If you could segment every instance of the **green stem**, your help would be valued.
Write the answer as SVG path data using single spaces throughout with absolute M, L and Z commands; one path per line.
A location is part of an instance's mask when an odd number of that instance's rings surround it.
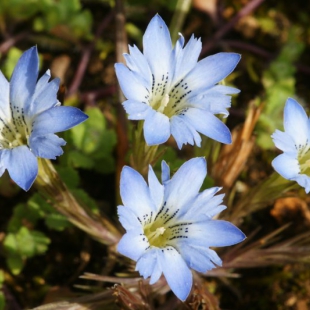
M 77 201 L 60 178 L 50 161 L 45 159 L 38 158 L 39 170 L 37 178 L 34 184 L 38 190 L 51 204 L 57 211 L 67 217 L 70 222 L 82 230 L 101 243 L 109 245 L 114 245 L 120 240 L 120 234 L 113 224 L 105 218 L 94 214 L 84 206 L 82 207 Z
M 148 170 L 149 165 L 154 165 L 163 153 L 164 152 L 158 152 L 158 145 L 149 146 L 145 141 L 143 133 L 143 121 L 139 121 L 137 128 L 133 135 L 133 149 L 130 161 L 132 167 L 145 177 L 146 177 Z
M 183 26 L 184 21 L 188 12 L 190 8 L 191 2 L 191 0 L 178 0 L 176 6 L 176 7 L 170 26 L 170 30 L 172 41 L 172 42 L 176 42 L 178 38 L 178 34 L 181 30 Z

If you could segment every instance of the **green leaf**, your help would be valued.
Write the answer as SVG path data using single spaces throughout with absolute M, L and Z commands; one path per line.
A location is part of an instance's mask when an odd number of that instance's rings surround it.
M 13 256 L 8 256 L 6 259 L 7 264 L 9 268 L 13 275 L 18 275 L 20 273 L 24 266 L 24 262 L 22 258 L 21 257 L 16 255 L 11 255 Z
M 64 167 L 56 166 L 56 169 L 59 174 L 61 178 L 69 188 L 76 188 L 79 184 L 80 180 L 79 175 L 77 171 L 71 167 Z
M 66 217 L 61 214 L 57 213 L 53 213 L 48 215 L 47 215 L 45 219 L 45 224 L 46 224 L 48 228 L 59 231 L 63 231 L 64 229 L 72 226 L 70 222 L 68 221 Z
M 9 255 L 10 256 L 32 257 L 36 255 L 45 253 L 48 248 L 48 244 L 50 243 L 50 239 L 46 237 L 43 233 L 34 230 L 32 231 L 25 227 L 21 227 L 17 233 L 10 233 L 5 237 L 3 245 L 4 245 L 4 248 Z
M 115 166 L 114 158 L 112 153 L 116 143 L 116 135 L 114 131 L 107 128 L 106 120 L 99 108 L 87 108 L 86 112 L 90 118 L 87 121 L 71 129 L 69 138 L 76 149 L 67 151 L 66 160 L 69 165 L 86 169 L 94 169 L 99 172 L 104 173 L 108 173 L 113 171 Z
M 3 292 L 0 292 L 0 310 L 4 310 L 5 308 L 6 302 L 5 301 L 5 297 Z

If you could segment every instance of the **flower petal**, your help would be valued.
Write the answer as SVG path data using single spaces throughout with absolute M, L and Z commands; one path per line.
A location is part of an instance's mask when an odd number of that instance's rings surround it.
M 63 154 L 63 150 L 62 150 L 61 146 L 64 146 L 66 144 L 65 140 L 53 134 L 46 134 L 48 135 L 40 136 L 36 136 L 32 135 L 29 140 L 30 147 L 35 156 L 43 158 L 52 159 L 56 159 L 56 156 L 59 156 Z
M 209 257 L 209 249 L 205 247 L 196 246 L 192 246 L 190 242 L 182 242 L 182 243 L 178 248 L 178 250 L 189 267 L 199 272 L 205 272 L 212 269 L 216 267 L 212 261 L 211 261 L 214 256 L 214 252 L 211 259 L 211 257 Z M 218 262 L 222 260 L 216 255 L 218 259 L 216 261 Z
M 152 114 L 150 112 L 145 120 L 143 128 L 144 130 L 144 136 L 146 141 L 148 145 L 156 145 L 161 144 L 167 141 L 170 136 L 170 125 L 169 118 L 163 114 L 159 112 L 152 110 Z
M 309 122 L 306 112 L 303 108 L 298 102 L 291 98 L 289 98 L 286 103 L 284 110 L 284 124 L 285 132 L 289 134 L 294 140 L 297 146 L 301 145 L 305 145 L 308 141 L 310 133 L 310 129 Z
M 152 110 L 153 110 L 148 104 L 137 101 L 131 100 L 127 100 L 122 104 L 127 114 L 128 113 L 129 114 L 128 119 L 133 120 L 143 120 L 147 117 L 149 113 L 153 113 Z
M 273 140 L 276 147 L 281 150 L 285 152 L 289 153 L 295 156 L 297 156 L 297 149 L 296 149 L 294 140 L 288 133 L 277 130 L 276 130 L 271 137 L 272 137 Z
M 238 63 L 241 57 L 239 54 L 231 53 L 220 53 L 207 57 L 198 62 L 194 69 L 186 76 L 184 80 L 188 83 L 190 89 L 197 91 L 199 89 L 206 89 L 211 87 L 222 80 L 232 72 Z
M 126 54 L 124 54 L 128 68 L 141 76 L 142 76 L 148 86 L 151 87 L 152 79 L 152 74 L 147 61 L 145 57 L 141 52 L 136 46 L 129 46 L 129 49 L 130 55 Z
M 158 280 L 162 272 L 158 267 L 158 263 L 157 254 L 158 249 L 152 247 L 145 251 L 145 252 L 139 259 L 136 266 L 135 270 L 139 272 L 141 276 L 145 279 L 153 275 L 153 279 L 154 283 Z
M 302 174 L 295 177 L 291 179 L 294 180 L 302 187 L 305 188 L 305 192 L 308 194 L 310 191 L 310 177 L 308 175 Z
M 49 109 L 38 115 L 35 119 L 33 127 L 33 136 L 41 136 L 46 134 L 59 132 L 64 131 L 73 127 L 86 120 L 88 116 L 82 112 L 82 111 L 74 107 L 60 106 Z
M 0 73 L 0 117 L 3 119 L 9 120 L 11 119 L 10 102 L 10 94 L 9 96 L 10 89 L 10 85 L 9 83 L 4 76 L 0 70 Z
M 145 83 L 144 79 L 140 78 L 139 77 L 138 75 L 128 69 L 125 65 L 118 63 L 115 64 L 115 69 L 118 80 L 123 93 L 126 98 L 132 100 L 140 102 L 148 102 L 149 92 L 147 88 L 147 84 Z
M 133 260 L 137 261 L 146 250 L 149 246 L 148 240 L 147 239 L 143 234 L 142 228 L 134 230 L 131 230 L 124 235 L 121 239 L 117 246 L 117 248 L 118 252 L 127 257 L 128 257 Z
M 213 139 L 222 143 L 229 144 L 231 143 L 231 134 L 227 126 L 215 116 L 211 113 L 207 111 L 200 109 L 190 108 L 180 117 L 190 124 L 199 132 Z
M 171 125 L 171 133 L 175 140 L 177 144 L 179 149 L 181 149 L 183 144 L 187 144 L 194 145 L 195 142 L 198 147 L 200 147 L 201 143 L 201 138 L 200 136 L 194 127 L 188 122 L 184 121 L 184 119 L 178 115 L 176 115 L 172 117 L 170 121 Z
M 148 179 L 149 189 L 151 197 L 156 207 L 157 212 L 163 204 L 164 192 L 164 187 L 158 180 L 151 166 L 149 166 Z
M 172 45 L 169 30 L 166 25 L 162 18 L 157 14 L 152 18 L 147 28 L 143 37 L 143 52 L 149 64 L 151 70 L 156 80 L 161 78 L 162 74 L 166 74 L 167 72 L 171 72 L 170 67 L 170 59 L 172 51 Z
M 41 86 L 36 88 L 36 91 L 33 96 L 32 101 L 30 105 L 28 114 L 31 116 L 41 113 L 53 107 L 58 104 L 57 93 L 59 88 L 60 80 L 61 79 L 56 78 L 55 79 L 48 83 L 46 83 L 43 87 L 43 81 L 41 82 Z M 44 81 L 46 78 L 46 76 L 44 76 Z
M 202 44 L 200 38 L 195 38 L 193 34 L 186 45 L 186 46 L 177 53 L 175 61 L 175 69 L 173 78 L 172 83 L 175 84 L 179 81 L 197 65 L 197 62 L 202 48 Z
M 143 178 L 138 172 L 128 166 L 124 166 L 121 173 L 120 188 L 120 192 L 121 196 L 124 206 L 129 208 L 138 216 L 142 216 L 148 214 L 149 216 L 151 211 L 156 211 L 156 208 L 153 201 L 152 201 L 148 186 Z
M 189 227 L 189 232 L 188 234 L 192 244 L 195 246 L 201 246 L 206 247 L 210 246 L 217 247 L 233 245 L 242 241 L 246 238 L 242 231 L 235 226 L 229 222 L 221 220 L 203 220 L 202 216 L 202 221 L 198 223 L 195 223 Z
M 16 184 L 26 191 L 28 191 L 35 179 L 38 173 L 38 166 L 36 157 L 33 154 L 28 148 L 27 146 L 21 146 L 11 149 L 2 150 L 1 155 L 1 159 L 3 166 L 7 169 L 9 173 L 11 178 L 13 179 Z
M 23 53 L 14 69 L 10 82 L 10 99 L 11 105 L 18 108 L 27 110 L 27 105 L 30 101 L 30 99 L 34 92 L 37 80 L 38 74 L 38 69 L 39 63 L 38 54 L 36 45 Z
M 171 213 L 178 209 L 180 210 L 180 215 L 186 212 L 190 206 L 186 204 L 193 199 L 198 193 L 206 176 L 207 172 L 206 163 L 205 159 L 201 157 L 202 158 L 194 158 L 184 163 L 173 176 L 170 181 L 166 183 L 165 188 L 165 200 L 169 208 Z
M 298 175 L 300 171 L 300 169 L 298 161 L 295 157 L 289 156 L 288 154 L 284 153 L 278 156 L 272 161 L 272 165 L 275 170 L 283 177 L 290 180 Z
M 136 229 L 140 227 L 141 229 L 141 224 L 138 219 L 136 215 L 134 214 L 130 208 L 123 206 L 118 206 L 117 210 L 120 222 L 126 231 Z
M 162 184 L 166 185 L 164 184 L 170 180 L 170 168 L 167 163 L 163 160 L 161 165 L 162 173 L 161 177 L 162 183 Z
M 168 246 L 162 250 L 159 256 L 159 260 L 165 277 L 169 286 L 174 293 L 180 300 L 185 301 L 189 294 L 192 286 L 192 274 L 190 270 L 185 262 L 179 253 L 172 247 Z

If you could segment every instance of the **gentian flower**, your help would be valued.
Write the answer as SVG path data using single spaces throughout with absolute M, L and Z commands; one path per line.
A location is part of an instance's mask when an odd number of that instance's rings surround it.
M 118 206 L 119 219 L 126 232 L 118 244 L 118 252 L 136 261 L 136 270 L 145 278 L 150 277 L 150 284 L 155 283 L 163 273 L 169 286 L 179 299 L 186 300 L 192 286 L 192 275 L 190 268 L 200 272 L 205 272 L 213 268 L 217 265 L 221 266 L 222 262 L 216 252 L 208 247 L 213 246 L 217 247 L 235 244 L 244 240 L 245 236 L 239 229 L 229 222 L 211 219 L 227 207 L 221 205 L 224 195 L 213 196 L 221 189 L 217 187 L 211 188 L 199 193 L 200 188 L 207 173 L 206 168 L 206 162 L 204 158 L 194 158 L 183 164 L 170 180 L 169 168 L 166 163 L 162 161 L 162 185 L 158 180 L 150 166 L 148 176 L 148 186 L 140 174 L 128 166 L 124 167 L 121 174 L 120 188 L 121 196 L 124 206 Z
M 231 98 L 227 94 L 239 93 L 237 89 L 216 84 L 222 80 L 233 71 L 240 59 L 240 55 L 233 53 L 219 53 L 197 61 L 202 48 L 201 40 L 192 36 L 185 47 L 182 34 L 173 49 L 168 28 L 160 16 L 156 15 L 149 24 L 143 37 L 143 55 L 136 46 L 129 46 L 130 54 L 124 54 L 127 66 L 119 63 L 115 65 L 116 73 L 120 86 L 127 100 L 123 105 L 131 120 L 144 120 L 144 136 L 148 145 L 164 144 L 172 134 L 180 149 L 183 144 L 200 145 L 202 140 L 198 132 L 223 143 L 231 143 L 231 135 L 229 130 L 214 114 L 228 115 L 227 109 L 230 105 Z
M 278 156 L 273 160 L 272 165 L 279 174 L 286 179 L 296 181 L 301 186 L 305 188 L 306 193 L 309 193 L 310 189 L 310 121 L 304 109 L 298 102 L 291 98 L 286 101 L 286 104 L 284 110 L 284 132 L 276 130 L 272 137 L 276 147 L 284 152 Z
M 59 79 L 55 79 L 49 82 L 50 78 L 50 74 L 49 69 L 37 82 L 39 62 L 37 48 L 33 47 L 23 53 L 16 66 L 9 83 L 0 70 L 0 177 L 7 168 L 11 178 L 23 189 L 28 190 L 36 178 L 38 171 L 38 165 L 36 157 L 40 157 L 49 159 L 53 159 L 63 153 L 61 146 L 66 145 L 65 141 L 54 134 L 68 129 L 78 124 L 87 119 L 87 116 L 77 108 L 60 106 L 60 102 L 57 99 L 57 93 L 59 86 Z

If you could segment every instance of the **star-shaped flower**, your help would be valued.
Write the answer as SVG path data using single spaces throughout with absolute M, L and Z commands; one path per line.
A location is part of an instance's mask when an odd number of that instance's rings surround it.
M 129 119 L 136 120 L 144 120 L 144 136 L 147 144 L 154 145 L 166 142 L 171 134 L 175 139 L 180 149 L 183 144 L 196 144 L 200 147 L 201 139 L 199 132 L 222 143 L 231 143 L 231 135 L 229 130 L 214 114 L 229 115 L 226 109 L 230 107 L 231 97 L 226 94 L 239 93 L 237 89 L 216 84 L 222 80 L 233 71 L 240 59 L 240 55 L 233 53 L 219 53 L 197 61 L 202 48 L 201 41 L 192 36 L 185 47 L 182 34 L 173 49 L 168 28 L 160 16 L 156 15 L 151 21 L 143 37 L 143 55 L 136 46 L 129 46 L 130 54 L 124 54 L 127 65 L 115 64 L 116 74 L 122 90 L 127 100 L 122 104 L 129 115 Z
M 57 93 L 59 86 L 59 79 L 50 80 L 50 74 L 49 69 L 37 82 L 39 62 L 37 48 L 33 47 L 22 54 L 16 66 L 9 83 L 0 70 L 0 177 L 7 168 L 11 177 L 19 186 L 25 190 L 29 189 L 37 176 L 38 170 L 38 165 L 36 157 L 54 159 L 63 153 L 61 146 L 66 145 L 65 141 L 53 133 L 64 131 L 82 122 L 89 117 L 77 108 L 60 106 L 60 102 L 57 99 Z
M 273 160 L 272 165 L 279 174 L 286 179 L 296 181 L 300 186 L 304 187 L 306 192 L 309 193 L 310 189 L 310 121 L 304 109 L 298 102 L 291 98 L 286 101 L 286 104 L 284 110 L 284 132 L 277 130 L 275 132 L 272 136 L 276 147 L 283 151 L 284 153 L 279 155 Z
M 166 163 L 162 162 L 162 186 L 155 175 L 153 169 L 149 167 L 148 186 L 140 174 L 130 167 L 125 166 L 122 171 L 120 188 L 121 196 L 124 206 L 118 206 L 118 212 L 120 221 L 127 233 L 122 237 L 118 245 L 118 252 L 138 262 L 135 269 L 145 278 L 150 277 L 150 284 L 155 283 L 163 273 L 169 285 L 178 298 L 182 300 L 186 299 L 192 287 L 192 275 L 190 268 L 200 272 L 205 272 L 222 263 L 215 251 L 209 248 L 213 246 L 217 247 L 235 244 L 244 240 L 245 236 L 238 228 L 226 221 L 211 219 L 227 207 L 221 205 L 224 195 L 213 196 L 221 189 L 217 187 L 211 188 L 199 193 L 200 188 L 206 176 L 206 162 L 204 158 L 195 158 L 185 162 L 170 180 L 169 168 Z

